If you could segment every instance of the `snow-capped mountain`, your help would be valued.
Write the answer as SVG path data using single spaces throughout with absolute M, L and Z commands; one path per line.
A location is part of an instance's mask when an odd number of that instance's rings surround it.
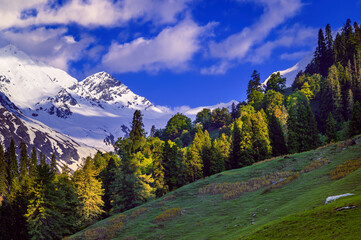
M 273 72 L 275 73 L 280 72 L 281 76 L 286 78 L 286 87 L 290 87 L 294 81 L 297 75 L 301 70 L 304 71 L 309 63 L 312 61 L 313 57 L 313 51 L 306 55 L 306 56 L 293 66 L 292 67 L 285 70 Z M 271 76 L 269 76 L 263 83 L 263 85 L 266 85 Z
M 32 147 L 31 137 L 35 132 L 42 133 L 44 139 L 50 143 L 46 149 L 36 146 L 41 151 L 50 156 L 52 152 L 57 152 L 58 158 L 71 164 L 77 162 L 82 158 L 94 154 L 96 149 L 109 151 L 114 150 L 112 146 L 118 137 L 127 136 L 135 108 L 143 111 L 145 128 L 150 129 L 152 125 L 163 128 L 172 113 L 156 107 L 145 98 L 135 94 L 126 86 L 105 72 L 95 74 L 79 82 L 64 71 L 49 66 L 39 61 L 34 60 L 11 44 L 0 50 L 0 92 L 5 100 L 2 101 L 3 117 L 0 119 L 2 123 L 2 136 L 8 136 L 1 139 L 6 147 L 11 136 L 18 141 L 22 139 Z M 70 149 L 74 149 L 75 154 L 64 154 L 64 150 L 68 144 Z M 14 126 L 15 118 L 18 126 L 26 126 L 21 128 Z M 56 142 L 49 138 L 57 138 Z M 13 110 L 9 110 L 11 105 Z M 12 130 L 23 129 L 16 131 Z
M 114 142 L 120 137 L 129 135 L 134 110 L 141 110 L 146 131 L 149 131 L 152 125 L 162 129 L 175 112 L 167 107 L 155 106 L 147 99 L 134 93 L 125 85 L 106 72 L 99 72 L 80 81 L 72 77 L 64 71 L 55 68 L 33 59 L 12 45 L 8 45 L 0 50 L 0 120 L 2 124 L 0 128 L 0 141 L 7 147 L 12 136 L 18 145 L 20 141 L 26 142 L 29 148 L 34 146 L 48 156 L 55 152 L 61 163 L 67 162 L 75 169 L 79 160 L 90 155 L 94 155 L 97 150 L 112 151 Z M 234 101 L 207 107 L 201 107 L 192 109 L 187 107 L 176 109 L 177 112 L 182 112 L 194 120 L 196 114 L 204 108 L 230 107 Z

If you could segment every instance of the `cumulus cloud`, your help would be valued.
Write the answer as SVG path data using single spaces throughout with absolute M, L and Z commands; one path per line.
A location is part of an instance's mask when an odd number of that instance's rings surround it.
M 136 39 L 131 42 L 122 44 L 115 42 L 113 42 L 107 54 L 103 57 L 102 62 L 106 69 L 116 73 L 145 71 L 155 72 L 163 69 L 170 69 L 178 71 L 184 70 L 187 66 L 187 62 L 191 60 L 193 56 L 200 48 L 200 38 L 211 26 L 200 27 L 192 20 L 188 18 L 176 25 L 176 26 L 163 29 L 157 36 L 151 39 L 146 39 L 141 37 Z
M 112 26 L 121 25 L 129 21 L 141 19 L 147 21 L 152 21 L 157 24 L 173 23 L 177 20 L 177 15 L 183 12 L 187 7 L 189 0 L 122 0 L 118 1 L 106 0 L 72 0 L 68 1 L 63 5 L 57 5 L 47 0 L 14 0 L 10 1 L 0 1 L 0 14 L 2 17 L 2 21 L 0 21 L 0 29 L 4 29 L 12 27 L 24 27 L 33 25 L 37 26 L 47 24 L 64 24 L 75 23 L 86 27 L 97 26 Z
M 16 30 L 17 31 L 9 30 L 4 31 L 0 34 L 2 39 L 17 46 L 21 50 L 36 58 L 52 66 L 60 68 L 64 70 L 68 70 L 68 65 L 70 61 L 75 61 L 84 56 L 86 50 L 94 41 L 93 37 L 83 36 L 80 40 L 76 41 L 73 36 L 67 34 L 67 28 L 63 27 L 54 29 L 50 28 L 40 27 L 41 28 Z
M 221 42 L 211 42 L 209 45 L 209 56 L 217 59 L 221 59 L 223 63 L 216 69 L 215 67 L 203 71 L 206 73 L 214 72 L 216 74 L 222 73 L 222 64 L 224 67 L 226 62 L 245 60 L 249 59 L 248 54 L 256 47 L 262 44 L 264 40 L 269 34 L 270 32 L 283 23 L 289 18 L 294 16 L 302 6 L 301 0 L 237 0 L 240 2 L 253 2 L 262 6 L 264 10 L 263 13 L 256 23 L 248 27 L 246 27 L 241 31 L 229 36 Z M 260 50 L 271 51 L 274 46 L 263 46 L 259 47 Z M 287 41 L 285 38 L 279 41 Z M 265 45 L 272 45 L 271 42 Z M 265 55 L 269 55 L 268 51 Z M 256 61 L 255 59 L 250 61 Z

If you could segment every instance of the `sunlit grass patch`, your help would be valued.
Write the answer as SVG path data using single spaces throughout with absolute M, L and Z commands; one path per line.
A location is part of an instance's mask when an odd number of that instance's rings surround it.
M 330 177 L 332 180 L 336 180 L 344 177 L 361 168 L 361 157 L 353 160 L 349 160 L 337 166 L 335 169 L 331 170 L 330 171 Z
M 147 208 L 146 207 L 143 207 L 139 208 L 133 211 L 131 215 L 131 218 L 134 218 L 146 212 L 147 210 Z
M 162 213 L 156 216 L 154 220 L 155 223 L 158 223 L 173 219 L 175 217 L 181 214 L 181 209 L 178 207 L 174 207 L 176 208 L 173 208 L 166 210 Z

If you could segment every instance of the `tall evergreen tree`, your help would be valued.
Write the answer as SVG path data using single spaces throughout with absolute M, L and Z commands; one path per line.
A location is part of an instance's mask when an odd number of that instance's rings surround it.
M 236 120 L 233 124 L 233 128 L 232 141 L 231 149 L 229 157 L 229 161 L 231 169 L 234 169 L 239 167 L 240 166 L 241 152 L 241 131 L 238 123 Z
M 164 195 L 169 191 L 168 187 L 165 183 L 164 176 L 163 155 L 163 148 L 160 143 L 159 141 L 154 148 L 152 153 L 153 163 L 153 168 L 152 177 L 154 180 L 154 186 L 156 190 L 155 193 L 157 198 L 158 198 Z
M 132 124 L 132 129 L 129 135 L 129 138 L 132 142 L 132 153 L 139 151 L 141 147 L 145 142 L 145 134 L 143 121 L 142 114 L 140 110 L 135 110 L 133 117 Z
M 320 74 L 325 77 L 327 76 L 327 53 L 326 44 L 324 36 L 323 31 L 324 30 L 320 29 L 318 35 L 318 43 L 314 56 L 316 66 Z
M 132 208 L 140 204 L 145 201 L 142 194 L 143 189 L 140 181 L 137 175 L 137 166 L 134 160 L 131 156 L 131 147 L 132 142 L 127 139 L 122 139 L 119 143 L 118 153 L 121 159 L 120 167 L 115 176 L 115 179 L 112 183 L 110 187 L 112 190 L 112 203 L 113 209 L 111 210 L 115 213 L 121 212 Z
M 103 200 L 104 202 L 104 206 L 103 208 L 106 213 L 110 212 L 110 211 L 112 207 L 111 202 L 112 190 L 110 186 L 115 180 L 118 169 L 115 162 L 113 158 L 110 158 L 106 168 L 100 173 L 100 176 L 102 180 L 102 187 L 104 190 Z
M 76 193 L 78 197 L 79 202 L 78 213 L 80 215 L 80 219 L 84 224 L 88 224 L 97 219 L 103 212 L 102 208 L 104 204 L 103 200 L 101 198 L 105 191 L 101 187 L 101 182 L 95 178 L 97 174 L 93 167 L 92 161 L 90 157 L 87 157 L 82 164 L 81 168 L 77 170 L 74 174 L 74 182 L 76 189 Z
M 51 157 L 51 160 L 50 167 L 53 172 L 56 173 L 58 172 L 57 165 L 56 155 L 54 152 Z
M 39 161 L 39 165 L 47 165 L 46 160 L 46 156 L 42 153 L 44 152 L 40 152 Z
M 272 115 L 270 120 L 269 127 L 269 134 L 272 147 L 272 155 L 274 156 L 278 156 L 282 155 L 287 154 L 287 148 L 284 134 L 280 123 L 278 119 L 275 115 Z
M 287 121 L 288 133 L 288 149 L 290 153 L 293 153 L 310 150 L 316 148 L 320 143 L 316 121 L 309 105 L 307 97 L 301 92 L 296 92 L 288 97 L 287 101 L 288 109 L 289 116 Z
M 247 93 L 247 97 L 248 103 L 252 105 L 256 110 L 259 110 L 261 106 L 261 101 L 263 97 L 263 91 L 262 86 L 260 82 L 260 75 L 258 71 L 256 70 L 255 69 L 251 76 L 251 78 L 248 84 Z
M 8 174 L 8 182 L 9 186 L 11 186 L 14 179 L 18 177 L 18 165 L 16 153 L 15 143 L 13 139 L 11 139 L 9 147 L 7 151 L 7 156 Z
M 357 101 L 354 105 L 350 121 L 349 126 L 349 135 L 350 137 L 356 135 L 361 134 L 361 107 L 359 102 Z
M 29 201 L 27 209 L 26 217 L 28 224 L 29 234 L 31 235 L 31 239 L 61 239 L 63 235 L 64 231 L 65 220 L 61 214 L 61 206 L 64 204 L 59 197 L 59 193 L 56 188 L 54 182 L 54 173 L 47 164 L 37 166 L 35 175 L 34 184 L 32 188 L 32 197 Z
M 171 142 L 167 141 L 166 141 L 164 145 L 163 152 L 163 159 L 162 163 L 164 167 L 164 179 L 165 183 L 168 187 L 169 191 L 171 191 L 177 188 L 178 187 L 177 174 L 180 168 L 180 160 L 178 157 L 178 148 L 176 144 L 172 144 Z
M 4 150 L 2 145 L 0 142 L 0 196 L 1 196 L 5 195 L 7 187 L 7 176 L 8 172 L 7 171 L 7 162 L 5 156 Z
M 19 171 L 20 179 L 22 180 L 28 176 L 29 158 L 27 152 L 27 147 L 25 143 L 23 142 L 21 142 L 19 146 L 20 152 L 19 165 Z
M 326 143 L 336 142 L 337 140 L 337 132 L 336 123 L 333 117 L 332 113 L 329 113 L 328 117 L 326 121 Z
M 326 52 L 326 60 L 327 64 L 326 65 L 327 69 L 334 64 L 334 57 L 333 42 L 332 32 L 330 24 L 327 24 L 325 30 L 325 34 Z
M 37 155 L 35 147 L 34 146 L 31 152 L 31 156 L 29 162 L 30 160 L 29 169 L 29 176 L 32 178 L 34 176 L 36 167 L 37 167 L 38 163 Z
M 80 216 L 79 216 L 77 211 L 74 211 L 79 208 L 79 203 L 75 188 L 72 180 L 72 176 L 69 168 L 66 164 L 62 168 L 61 173 L 56 175 L 56 180 L 55 184 L 57 191 L 57 193 L 59 200 L 62 204 L 58 206 L 63 220 L 61 221 L 62 235 L 69 235 L 75 233 L 79 228 L 79 220 Z

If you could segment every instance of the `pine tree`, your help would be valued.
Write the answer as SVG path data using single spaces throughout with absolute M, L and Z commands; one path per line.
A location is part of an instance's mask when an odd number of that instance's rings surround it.
M 287 101 L 288 103 L 288 110 L 289 116 L 287 121 L 288 133 L 288 149 L 290 153 L 293 153 L 310 150 L 316 148 L 320 143 L 316 121 L 309 105 L 307 97 L 301 92 L 296 92 L 288 97 Z
M 4 150 L 2 145 L 0 142 L 0 196 L 4 196 L 6 192 L 7 186 L 7 162 L 5 156 Z
M 149 137 L 150 136 L 151 137 L 155 137 L 156 130 L 155 125 L 152 125 L 150 133 Z
M 177 174 L 180 168 L 180 162 L 178 156 L 178 148 L 176 144 L 172 144 L 170 141 L 166 141 L 164 145 L 163 152 L 163 158 L 162 163 L 164 167 L 164 180 L 166 185 L 170 192 L 178 187 L 178 183 Z
M 229 158 L 229 161 L 231 169 L 234 169 L 239 167 L 240 166 L 241 152 L 241 131 L 237 122 L 236 120 L 233 124 L 233 128 L 232 141 L 231 150 Z
M 51 157 L 51 160 L 50 167 L 53 172 L 56 173 L 58 172 L 57 168 L 57 164 L 56 155 L 54 152 Z
M 326 58 L 325 58 L 327 63 L 326 65 L 327 69 L 334 64 L 334 52 L 333 48 L 334 40 L 333 42 L 332 32 L 330 24 L 327 24 L 325 30 L 325 34 L 326 52 Z
M 248 103 L 252 105 L 256 110 L 259 110 L 261 106 L 261 102 L 263 97 L 263 91 L 262 87 L 260 83 L 260 75 L 257 70 L 254 70 L 254 71 L 251 76 L 251 79 L 248 84 L 247 93 L 247 97 Z
M 154 186 L 156 190 L 155 193 L 157 198 L 158 198 L 164 195 L 169 191 L 168 187 L 165 183 L 164 176 L 163 155 L 163 150 L 161 144 L 156 144 L 156 145 L 153 150 L 152 154 L 153 162 L 153 168 L 152 177 L 154 180 Z
M 336 123 L 333 117 L 332 113 L 329 113 L 328 117 L 326 121 L 326 143 L 336 142 L 337 140 L 337 132 Z
M 65 225 L 63 216 L 60 214 L 62 204 L 64 204 L 59 196 L 54 183 L 54 173 L 47 164 L 37 166 L 35 174 L 34 183 L 32 190 L 32 197 L 29 202 L 25 216 L 28 223 L 29 234 L 31 235 L 31 239 L 61 239 L 64 232 L 63 226 Z
M 279 121 L 275 115 L 272 115 L 270 120 L 269 127 L 269 134 L 272 147 L 272 155 L 274 156 L 278 156 L 282 155 L 287 154 L 287 148 L 284 134 L 281 125 Z
M 9 147 L 7 151 L 7 155 L 8 159 L 7 158 L 8 172 L 8 183 L 10 187 L 12 185 L 12 181 L 18 177 L 18 165 L 16 153 L 15 143 L 13 139 L 11 139 Z
M 324 36 L 323 31 L 324 30 L 320 29 L 318 35 L 318 45 L 316 48 L 315 54 L 314 55 L 315 63 L 319 73 L 323 76 L 326 77 L 327 75 L 327 52 L 325 40 Z
M 115 176 L 117 173 L 118 168 L 117 167 L 115 162 L 113 158 L 110 158 L 106 168 L 102 171 L 100 175 L 102 180 L 102 186 L 104 190 L 103 201 L 104 201 L 104 205 L 103 210 L 106 212 L 110 212 L 110 211 L 112 207 L 111 203 L 111 199 L 112 191 L 110 187 L 111 185 L 115 180 Z
M 29 168 L 29 175 L 32 179 L 34 175 L 35 174 L 35 170 L 38 164 L 38 162 L 36 150 L 34 146 L 31 153 Z
M 69 168 L 67 165 L 63 165 L 61 173 L 56 175 L 56 180 L 55 185 L 57 189 L 57 193 L 59 200 L 62 204 L 58 207 L 63 219 L 61 222 L 62 231 L 62 235 L 68 235 L 72 234 L 78 230 L 79 222 L 78 222 L 80 217 L 75 210 L 79 208 L 79 203 L 75 188 L 72 180 L 72 176 Z
M 27 152 L 27 148 L 25 143 L 21 142 L 19 146 L 20 151 L 20 155 L 19 164 L 20 164 L 19 171 L 20 179 L 22 180 L 26 177 L 28 176 L 29 158 Z
M 143 189 L 140 181 L 137 175 L 137 166 L 130 154 L 131 150 L 131 141 L 125 139 L 120 142 L 120 147 L 118 153 L 121 159 L 120 169 L 115 173 L 115 179 L 110 186 L 112 194 L 111 198 L 112 202 L 112 212 L 115 213 L 122 212 L 126 210 L 130 209 L 140 204 L 145 201 L 142 194 Z
M 142 118 L 142 115 L 140 110 L 135 110 L 133 117 L 132 124 L 132 129 L 129 135 L 129 138 L 132 142 L 132 153 L 139 151 L 141 147 L 145 142 L 145 135 L 144 126 Z
M 221 152 L 219 148 L 219 144 L 218 144 L 216 139 L 215 139 L 212 144 L 212 146 L 209 150 L 209 154 L 208 154 L 210 161 L 209 171 L 209 175 L 212 175 L 221 172 L 225 170 L 225 158 L 223 157 Z
M 357 101 L 354 105 L 352 112 L 352 113 L 349 125 L 349 135 L 350 137 L 356 135 L 361 134 L 361 107 L 359 102 Z
M 263 160 L 271 156 L 272 152 L 272 148 L 270 143 L 268 125 L 266 115 L 263 110 L 262 108 L 260 112 L 254 113 L 251 115 L 252 131 L 251 135 L 252 139 L 253 161 L 257 162 L 258 161 Z
M 101 198 L 105 191 L 101 187 L 101 182 L 96 179 L 96 172 L 93 168 L 92 159 L 89 157 L 83 161 L 81 168 L 77 170 L 74 174 L 74 182 L 78 199 L 80 204 L 78 208 L 78 213 L 80 216 L 81 221 L 85 224 L 90 223 L 98 218 L 103 212 L 102 208 L 104 204 L 103 200 Z
M 265 91 L 273 90 L 277 92 L 283 92 L 285 88 L 286 78 L 282 78 L 280 72 L 277 72 L 272 74 L 267 82 Z
M 40 152 L 39 166 L 40 165 L 47 165 L 46 160 L 46 156 L 42 153 L 44 152 Z

